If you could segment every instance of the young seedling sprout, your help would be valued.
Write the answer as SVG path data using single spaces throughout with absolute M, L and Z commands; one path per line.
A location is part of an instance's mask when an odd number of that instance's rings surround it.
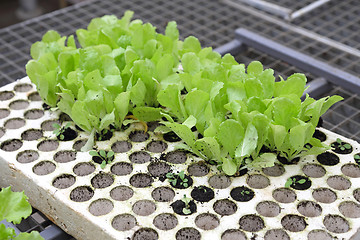
M 106 164 L 110 164 L 112 160 L 111 158 L 114 156 L 114 152 L 112 151 L 106 152 L 105 150 L 101 150 L 98 152 L 94 150 L 93 150 L 88 153 L 92 156 L 96 156 L 101 158 L 102 162 L 100 166 L 103 170 L 105 168 Z
M 187 215 L 191 214 L 190 205 L 190 203 L 191 199 L 189 198 L 184 194 L 183 198 L 180 200 L 184 202 L 185 206 L 182 211 L 185 215 Z
M 339 138 L 337 138 L 336 141 L 337 144 L 338 142 L 338 146 L 341 151 L 342 151 L 346 150 L 351 149 L 351 145 L 347 143 L 341 142 L 343 141 Z M 330 146 L 335 147 L 335 144 L 334 143 Z
M 65 126 L 61 127 L 61 125 L 57 123 L 54 123 L 53 126 L 55 128 L 53 132 L 56 136 L 58 136 L 60 140 L 64 140 L 65 136 L 64 135 L 65 130 L 71 126 L 71 124 L 69 121 Z
M 285 187 L 288 188 L 293 184 L 297 184 L 296 183 L 300 184 L 304 184 L 306 181 L 306 179 L 302 179 L 296 180 L 296 178 L 295 178 L 289 177 L 291 178 L 288 178 L 285 184 Z

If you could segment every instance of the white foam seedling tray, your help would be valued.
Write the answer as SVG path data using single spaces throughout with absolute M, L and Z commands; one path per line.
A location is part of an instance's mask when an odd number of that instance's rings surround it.
M 52 122 L 68 121 L 56 111 L 44 110 L 42 102 L 28 77 L 0 88 L 0 187 L 12 185 L 14 190 L 25 190 L 31 204 L 44 213 L 64 230 L 78 239 L 220 239 L 224 240 L 233 239 L 311 239 L 355 239 L 356 233 L 360 227 L 360 169 L 353 156 L 360 152 L 360 147 L 358 143 L 323 129 L 318 130 L 326 135 L 325 143 L 330 144 L 339 138 L 353 147 L 350 154 L 336 154 L 330 149 L 326 156 L 335 154 L 339 157 L 338 161 L 323 162 L 316 156 L 303 157 L 297 165 L 276 165 L 258 172 L 250 172 L 238 177 L 228 177 L 223 175 L 213 166 L 206 165 L 192 155 L 182 152 L 174 154 L 176 142 L 166 142 L 163 137 L 152 132 L 144 133 L 141 125 L 133 124 L 126 130 L 115 132 L 110 140 L 96 142 L 98 149 L 115 150 L 115 159 L 102 170 L 99 164 L 93 162 L 89 153 L 77 151 L 87 138 L 87 134 L 78 130 L 78 137 L 71 141 L 58 141 L 52 131 Z M 177 172 L 183 171 L 193 179 L 192 187 L 184 189 L 173 188 L 167 179 L 152 178 L 170 170 Z M 192 199 L 197 208 L 195 213 L 184 216 L 175 213 L 171 205 L 185 195 Z M 191 198 L 193 189 L 199 186 L 208 186 L 214 193 L 214 198 L 207 202 L 200 202 Z M 311 185 L 308 189 L 297 191 L 294 187 L 284 188 L 288 178 L 295 176 L 307 177 Z M 250 197 L 244 201 L 239 198 L 239 193 Z

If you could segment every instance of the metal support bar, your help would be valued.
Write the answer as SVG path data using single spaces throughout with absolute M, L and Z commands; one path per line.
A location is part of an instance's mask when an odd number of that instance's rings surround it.
M 307 89 L 305 91 L 302 97 L 303 101 L 305 98 L 306 94 L 309 94 L 312 98 L 316 98 L 328 92 L 332 89 L 331 84 L 323 78 L 317 78 L 313 80 L 306 85 Z
M 246 47 L 245 45 L 241 43 L 241 41 L 235 39 L 230 42 L 223 45 L 219 47 L 214 49 L 214 51 L 219 53 L 219 54 L 223 56 L 224 55 L 227 53 L 229 53 L 235 56 L 242 52 L 246 49 Z
M 314 58 L 297 51 L 280 44 L 279 44 L 260 35 L 243 28 L 240 28 L 235 31 L 236 35 L 235 38 L 244 44 L 259 50 L 289 63 L 297 67 L 321 77 L 325 78 L 325 79 L 334 84 L 339 85 L 355 93 L 360 93 L 360 78 L 339 69 L 323 62 L 315 59 Z

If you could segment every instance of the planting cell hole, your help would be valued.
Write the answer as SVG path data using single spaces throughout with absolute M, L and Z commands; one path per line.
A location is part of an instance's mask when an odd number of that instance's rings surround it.
M 110 191 L 110 195 L 112 199 L 119 201 L 125 201 L 129 199 L 134 195 L 134 191 L 129 187 L 125 186 L 117 186 Z
M 245 215 L 241 217 L 239 221 L 240 229 L 250 232 L 255 232 L 259 231 L 265 227 L 265 226 L 264 222 L 262 218 L 258 216 L 253 214 L 248 214 L 250 215 Z
M 0 93 L 0 101 L 5 101 L 10 99 L 14 97 L 15 95 L 13 92 L 9 91 L 3 91 L 1 92 Z
M 205 163 L 201 162 L 198 163 L 190 164 L 187 170 L 189 174 L 189 175 L 193 176 L 198 177 L 206 176 L 209 172 L 209 168 Z
M 185 163 L 187 159 L 187 155 L 185 151 L 178 150 L 167 153 L 166 155 L 162 155 L 161 158 L 162 159 L 168 162 L 175 164 L 181 164 Z
M 171 169 L 170 165 L 165 162 L 159 161 L 155 162 L 151 162 L 148 166 L 147 168 L 150 174 L 154 177 L 162 177 L 166 175 Z
M 26 119 L 33 120 L 38 119 L 44 116 L 44 111 L 40 109 L 31 109 L 27 111 L 24 114 L 24 118 Z
M 129 139 L 134 142 L 143 142 L 145 141 L 149 138 L 149 134 L 143 131 L 137 131 L 139 130 L 135 131 L 134 131 L 129 134 Z
M 296 157 L 290 160 L 285 157 L 278 155 L 277 158 L 279 161 L 280 162 L 285 165 L 293 165 L 298 163 L 300 159 L 299 157 Z
M 28 99 L 31 101 L 40 101 L 42 100 L 41 97 L 38 92 L 34 92 L 28 95 Z
M 131 185 L 138 188 L 143 188 L 147 187 L 151 185 L 153 181 L 153 179 L 149 174 L 141 173 L 137 173 L 139 174 L 134 174 L 129 180 Z
M 307 217 L 315 217 L 320 216 L 322 212 L 322 208 L 321 207 L 318 203 L 311 201 L 303 201 L 298 204 L 297 209 L 299 213 Z
M 193 182 L 192 178 L 191 177 L 187 175 L 182 172 L 176 174 L 170 173 L 171 177 L 167 176 L 166 176 L 169 182 L 172 187 L 180 189 L 184 189 L 189 187 L 192 186 Z
M 151 214 L 156 211 L 156 207 L 155 203 L 149 200 L 138 200 L 132 207 L 132 211 L 136 214 L 142 216 L 147 216 Z
M 41 151 L 48 152 L 53 151 L 57 149 L 59 145 L 58 141 L 54 140 L 45 140 L 41 142 L 37 145 L 38 150 Z
M 329 152 L 325 152 L 321 154 L 320 154 L 316 157 L 318 162 L 322 164 L 323 165 L 329 166 L 333 166 L 339 163 L 340 159 L 339 158 L 336 154 Z
M 133 216 L 129 214 L 121 214 L 116 216 L 115 216 L 111 223 L 113 228 L 119 231 L 127 231 L 133 228 L 137 223 L 136 218 Z
M 62 112 L 59 117 L 60 122 L 71 121 L 72 121 L 72 120 L 69 115 L 63 112 Z
M 71 186 L 75 183 L 76 178 L 73 176 L 69 174 L 63 174 L 55 178 L 52 184 L 55 187 L 61 189 L 65 189 Z
M 73 145 L 73 149 L 77 151 L 81 151 L 81 148 L 86 144 L 87 140 L 80 140 L 76 141 Z
M 25 109 L 29 106 L 29 102 L 26 100 L 16 100 L 12 102 L 9 105 L 9 107 L 13 110 L 20 110 Z
M 169 142 L 176 142 L 181 141 L 181 140 L 180 136 L 179 138 L 177 134 L 171 131 L 172 132 L 168 132 L 163 135 L 164 140 L 165 140 Z
M 247 240 L 245 233 L 240 230 L 236 229 L 227 229 L 221 236 L 221 240 Z
M 267 176 L 276 177 L 281 176 L 285 171 L 285 170 L 283 166 L 279 164 L 275 164 L 274 166 L 265 168 L 262 169 L 263 173 L 267 175 Z
M 124 176 L 130 174 L 133 170 L 133 168 L 131 164 L 126 162 L 118 162 L 113 165 L 112 164 L 111 171 L 112 173 L 118 176 Z
M 57 152 L 54 156 L 54 160 L 57 162 L 61 163 L 65 163 L 73 161 L 76 159 L 76 153 L 75 151 L 71 151 L 67 150 L 65 151 L 61 151 Z
M 151 157 L 149 153 L 144 151 L 137 151 L 139 152 L 134 152 L 131 154 L 130 154 L 129 158 L 131 162 L 138 164 L 142 164 L 150 161 L 151 159 Z
M 258 203 L 258 205 L 256 207 L 257 212 L 261 215 L 265 217 L 275 217 L 280 214 L 281 209 L 279 205 L 277 203 L 270 201 L 265 201 Z
M 326 188 L 317 188 L 319 189 L 315 189 L 312 194 L 313 198 L 318 202 L 325 203 L 331 203 L 335 201 L 336 201 L 337 197 L 336 193 L 330 189 Z
M 10 111 L 8 109 L 2 108 L 0 110 L 0 119 L 2 119 L 8 117 L 10 115 Z
M 210 186 L 216 189 L 224 189 L 230 186 L 231 185 L 231 181 L 229 177 L 225 175 L 212 175 L 208 180 Z
M 341 169 L 342 173 L 347 176 L 353 178 L 359 178 L 360 176 L 360 166 L 356 164 L 346 164 L 341 167 Z
M 197 229 L 189 227 L 187 227 L 179 230 L 176 234 L 176 240 L 199 240 L 201 239 L 201 235 L 199 231 Z
M 249 188 L 248 188 L 244 186 L 240 186 L 242 187 L 237 187 L 232 189 L 230 193 L 230 195 L 234 200 L 242 202 L 246 202 L 249 201 L 254 198 L 255 194 L 254 191 Z
M 24 119 L 18 118 L 12 118 L 14 119 L 10 119 L 5 122 L 4 127 L 8 129 L 18 129 L 26 125 L 24 124 L 26 123 Z
M 78 135 L 77 133 L 74 129 L 70 128 L 66 128 L 62 133 L 57 135 L 56 138 L 60 141 L 70 141 L 75 139 Z
M 360 216 L 360 205 L 354 202 L 348 201 L 344 202 L 342 202 L 339 206 L 339 210 L 345 217 L 350 218 L 359 218 Z
M 307 165 L 303 166 L 302 170 L 306 176 L 313 178 L 320 178 L 324 176 L 326 172 L 325 168 L 318 164 L 305 164 Z
M 342 217 L 338 215 L 334 215 L 330 214 L 328 215 L 326 215 L 323 221 L 324 224 L 327 230 L 334 233 L 345 233 L 349 231 L 350 227 L 348 221 Z
M 345 177 L 338 175 L 334 175 L 336 176 L 332 176 L 327 179 L 327 184 L 332 188 L 338 190 L 346 190 L 350 188 L 351 186 L 351 182 L 347 179 Z
M 157 240 L 159 236 L 158 237 L 158 233 L 154 230 L 150 228 L 142 228 L 138 230 L 133 234 L 132 240 Z
M 292 190 L 288 188 L 278 188 L 273 191 L 272 195 L 275 200 L 281 203 L 291 203 L 295 201 L 297 197 L 296 193 Z
M 265 233 L 264 240 L 290 240 L 290 238 L 289 236 L 284 230 L 280 229 L 272 229 L 270 230 L 269 230 Z
M 118 141 L 114 143 L 111 147 L 112 151 L 116 153 L 123 153 L 128 151 L 132 148 L 132 144 L 130 142 L 126 141 Z
M 34 161 L 38 159 L 39 157 L 39 153 L 33 150 L 26 150 L 19 153 L 18 153 L 16 158 L 18 162 L 23 163 L 29 163 Z
M 33 172 L 36 174 L 41 176 L 49 174 L 55 171 L 56 167 L 57 166 L 53 163 L 49 161 L 42 161 L 38 163 L 33 167 Z
M 220 221 L 216 215 L 208 213 L 202 213 L 204 214 L 199 214 L 195 219 L 195 225 L 201 229 L 204 230 L 212 230 L 216 228 L 220 223 Z
M 158 215 L 154 218 L 153 223 L 158 229 L 166 231 L 166 230 L 170 230 L 176 227 L 178 223 L 178 219 L 172 214 L 167 213 L 163 213 Z
M 298 232 L 302 231 L 306 228 L 307 224 L 304 217 L 292 214 L 288 214 L 290 215 L 286 215 L 281 219 L 281 223 L 284 228 L 285 229 L 292 232 Z
M 315 230 L 313 230 L 308 233 L 308 240 L 332 240 L 334 239 L 330 234 L 323 230 L 317 229 Z
M 110 200 L 106 199 L 99 199 L 92 202 L 89 207 L 89 211 L 92 215 L 96 216 L 100 216 L 105 215 L 112 211 L 112 210 L 114 207 L 113 203 Z
M 213 208 L 216 213 L 222 216 L 228 216 L 234 214 L 237 210 L 237 204 L 232 201 L 228 199 L 220 199 L 222 200 L 218 200 L 214 203 Z
M 5 141 L 1 144 L 0 148 L 5 151 L 12 152 L 10 151 L 15 151 L 21 148 L 23 144 L 23 142 L 21 140 L 17 139 L 11 139 L 6 141 Z
M 86 162 L 81 162 L 83 163 L 79 163 L 74 166 L 73 171 L 77 176 L 85 176 L 90 174 L 94 172 L 96 168 L 95 167 L 92 163 Z
M 360 188 L 357 189 L 356 189 L 353 191 L 353 195 L 355 199 L 359 202 L 360 202 Z
M 35 129 L 30 129 L 25 131 L 21 134 L 21 138 L 26 141 L 32 141 L 37 140 L 43 137 L 43 132 L 41 130 Z
M 5 133 L 6 132 L 4 128 L 0 127 L 0 139 Z
M 72 201 L 79 202 L 84 202 L 89 200 L 93 197 L 94 193 L 93 189 L 91 187 L 87 186 L 79 186 L 72 190 L 70 194 L 70 198 Z
M 94 188 L 104 188 L 108 187 L 113 184 L 114 180 L 114 179 L 110 174 L 104 173 L 100 173 L 96 175 L 91 179 L 91 183 Z
M 148 131 L 152 131 L 153 132 L 157 127 L 163 125 L 156 121 L 150 121 L 152 122 L 147 122 L 148 130 Z
M 167 144 L 164 142 L 160 140 L 154 140 L 156 141 L 151 141 L 151 142 L 147 144 L 146 149 L 151 152 L 156 153 L 160 153 L 166 150 L 167 148 Z
M 260 189 L 266 188 L 266 187 L 270 185 L 270 180 L 266 177 L 260 174 L 256 174 L 252 175 L 249 175 L 247 179 L 247 183 L 251 188 Z
M 212 189 L 205 186 L 197 186 L 199 187 L 195 187 L 191 192 L 191 194 L 192 198 L 200 202 L 207 202 L 213 199 L 214 197 L 214 192 Z
M 155 189 L 154 189 L 151 194 L 153 199 L 158 202 L 171 202 L 173 199 L 175 195 L 175 191 L 168 187 L 159 187 Z
M 294 175 L 296 176 L 292 176 L 286 181 L 290 181 L 288 182 L 286 182 L 285 185 L 289 183 L 290 183 L 290 187 L 295 189 L 298 190 L 305 190 L 310 188 L 312 184 L 311 180 L 308 177 L 299 175 Z
M 98 141 L 106 141 L 111 139 L 113 135 L 113 132 L 112 131 L 107 129 L 103 129 L 99 134 L 98 131 L 95 135 L 95 140 Z
M 335 153 L 342 154 L 348 154 L 352 152 L 353 150 L 353 148 L 349 143 L 341 141 L 339 138 L 338 141 L 331 143 L 330 145 Z
M 184 204 L 186 203 L 182 200 L 178 200 L 174 202 L 170 205 L 172 207 L 174 212 L 180 215 L 186 216 L 194 213 L 197 211 L 197 207 L 194 201 L 192 200 L 189 201 L 188 204 Z M 190 212 L 184 212 L 184 209 L 190 210 Z
M 27 92 L 31 90 L 32 89 L 32 85 L 30 84 L 25 83 L 23 84 L 17 84 L 14 88 L 15 91 L 20 92 Z
M 313 135 L 314 138 L 316 138 L 322 142 L 326 140 L 327 139 L 326 134 L 318 130 L 315 130 L 314 134 Z
M 46 120 L 48 121 L 44 121 L 41 125 L 41 129 L 45 131 L 54 131 L 55 129 L 53 125 L 55 124 L 59 124 L 60 126 L 60 121 L 58 120 Z

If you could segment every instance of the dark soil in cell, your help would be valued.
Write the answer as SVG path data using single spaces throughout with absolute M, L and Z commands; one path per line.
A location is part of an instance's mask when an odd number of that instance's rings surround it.
M 230 186 L 231 182 L 230 178 L 228 176 L 224 175 L 214 175 L 210 177 L 208 181 L 211 187 L 212 187 L 216 189 L 224 189 Z
M 40 176 L 49 174 L 55 171 L 56 167 L 57 166 L 53 163 L 49 161 L 41 161 L 33 167 L 33 172 L 38 175 L 40 175 Z
M 187 227 L 179 230 L 176 234 L 176 240 L 199 240 L 201 239 L 201 235 L 199 231 L 197 229 L 189 227 Z
M 272 195 L 275 200 L 281 203 L 290 203 L 294 202 L 297 198 L 297 196 L 295 192 L 291 189 L 287 188 L 278 188 L 273 191 Z
M 177 217 L 172 214 L 167 213 L 163 213 L 158 215 L 154 218 L 153 223 L 158 229 L 166 231 L 174 228 L 177 226 L 178 222 Z
M 174 190 L 168 187 L 158 187 L 152 191 L 151 195 L 154 200 L 158 202 L 171 202 L 173 199 L 175 195 L 175 194 Z
M 132 148 L 132 144 L 130 142 L 126 141 L 118 141 L 114 143 L 111 147 L 112 151 L 116 153 L 123 153 L 128 151 Z
M 78 135 L 76 131 L 71 128 L 66 128 L 63 133 L 59 134 L 60 135 L 56 136 L 59 141 L 70 141 L 75 139 Z M 60 136 L 62 135 L 63 137 Z
M 117 186 L 110 191 L 110 195 L 112 199 L 119 201 L 125 201 L 131 198 L 134 194 L 134 192 L 130 187 L 126 186 Z
M 9 107 L 13 110 L 20 110 L 25 109 L 29 106 L 29 102 L 26 100 L 18 100 L 11 102 L 9 105 Z
M 307 217 L 315 217 L 320 216 L 322 212 L 322 208 L 318 203 L 311 201 L 303 201 L 298 204 L 297 209 L 299 213 Z
M 212 189 L 205 186 L 196 186 L 198 187 L 194 187 L 194 188 L 191 192 L 191 197 L 195 200 L 201 202 L 208 202 L 214 198 L 214 192 Z
M 84 202 L 89 200 L 93 197 L 94 193 L 93 189 L 91 187 L 87 186 L 79 186 L 72 190 L 70 194 L 70 198 L 72 201 L 79 202 Z
M 136 130 L 136 131 L 131 132 L 129 135 L 129 139 L 133 142 L 142 142 L 146 141 L 149 137 L 149 134 L 143 131 Z
M 11 140 L 4 141 L 1 145 L 0 147 L 2 150 L 10 152 L 15 151 L 21 148 L 23 144 L 23 142 L 21 140 L 17 139 L 9 139 Z
M 65 122 L 72 121 L 71 117 L 67 114 L 63 112 L 62 112 L 59 117 L 60 122 Z
M 327 188 L 317 188 L 319 189 L 315 189 L 312 194 L 313 198 L 318 202 L 325 203 L 331 203 L 335 201 L 336 201 L 337 197 L 336 193 L 332 190 Z
M 129 157 L 130 161 L 136 164 L 142 164 L 150 161 L 151 159 L 151 155 L 147 152 L 143 151 L 139 151 L 137 152 L 133 152 Z
M 55 178 L 52 184 L 55 187 L 59 189 L 65 189 L 71 186 L 75 183 L 76 178 L 73 176 L 69 174 L 63 174 Z
M 236 203 L 228 199 L 221 199 L 223 200 L 218 200 L 214 203 L 213 208 L 216 213 L 222 216 L 228 216 L 234 214 L 237 210 L 238 209 Z
M 185 189 L 191 186 L 192 186 L 193 182 L 192 178 L 189 176 L 185 174 L 184 175 L 183 179 L 181 178 L 181 174 L 172 174 L 173 178 L 169 178 L 167 175 L 167 178 L 171 186 L 178 189 Z M 176 179 L 176 181 L 173 181 L 173 179 Z
M 142 228 L 138 230 L 137 230 L 132 237 L 132 240 L 157 240 L 159 237 L 158 233 L 154 230 L 150 228 Z
M 153 182 L 153 178 L 148 174 L 143 173 L 139 173 L 137 174 L 133 174 L 135 175 L 131 176 L 130 181 L 129 179 L 131 185 L 134 187 L 141 188 L 150 187 Z
M 10 99 L 14 97 L 16 95 L 11 91 L 4 91 L 0 92 L 0 101 L 5 101 Z
M 96 168 L 95 167 L 92 163 L 86 162 L 81 162 L 83 163 L 79 163 L 74 166 L 73 171 L 77 176 L 85 176 L 90 174 L 94 172 Z
M 151 215 L 154 211 L 155 213 L 156 207 L 155 203 L 149 200 L 138 200 L 132 207 L 132 211 L 136 214 L 140 216 L 146 216 Z
M 162 181 L 166 179 L 165 175 L 169 172 L 171 171 L 171 169 L 170 165 L 165 162 L 161 161 L 156 161 L 150 163 L 147 168 L 150 174 L 154 177 L 159 177 Z
M 8 117 L 10 115 L 10 111 L 8 109 L 2 108 L 0 110 L 0 119 L 2 119 Z
M 322 127 L 323 125 L 323 119 L 324 118 L 320 117 L 318 122 L 317 127 Z
M 124 176 L 130 174 L 133 170 L 133 168 L 131 164 L 127 162 L 118 162 L 113 165 L 112 164 L 111 171 L 112 173 L 118 176 Z
M 161 159 L 171 163 L 178 164 L 182 164 L 186 162 L 187 158 L 187 152 L 180 150 L 174 150 L 176 151 L 169 152 L 166 154 L 162 154 L 160 158 Z
M 317 161 L 322 164 L 328 166 L 333 166 L 339 163 L 340 160 L 339 157 L 335 154 L 327 151 L 323 153 L 318 155 L 317 157 Z
M 26 119 L 33 120 L 38 119 L 44 116 L 44 111 L 40 109 L 31 109 L 27 111 L 24 114 L 24 118 Z
M 294 158 L 290 160 L 289 160 L 286 158 L 279 155 L 278 154 L 277 158 L 279 161 L 280 162 L 285 165 L 290 165 L 297 164 L 300 160 L 300 158 L 298 157 Z
M 163 136 L 164 140 L 170 142 L 176 142 L 181 141 L 181 140 L 180 136 L 179 138 L 177 134 L 171 131 L 172 132 L 165 133 Z
M 107 129 L 103 129 L 100 134 L 98 133 L 95 134 L 95 140 L 98 141 L 106 141 L 111 139 L 113 135 L 113 132 L 112 131 Z
M 203 214 L 199 214 L 195 219 L 195 225 L 199 228 L 203 230 L 212 230 L 216 228 L 220 223 L 220 221 L 216 215 L 208 213 L 201 213 Z
M 73 145 L 73 149 L 77 151 L 81 151 L 81 148 L 86 145 L 87 140 L 83 139 L 81 140 L 77 140 Z
M 197 207 L 194 201 L 192 199 L 189 203 L 189 205 L 188 209 L 189 209 L 191 213 L 187 214 L 184 213 L 183 210 L 185 207 L 186 209 L 186 205 L 183 200 L 178 200 L 174 202 L 170 205 L 172 207 L 174 212 L 180 215 L 186 216 L 186 215 L 190 215 L 196 212 L 197 211 Z
M 42 106 L 44 110 L 50 110 L 51 108 L 51 106 L 50 106 L 45 103 L 43 103 Z
M 33 150 L 25 150 L 25 151 L 18 153 L 16 158 L 18 162 L 23 163 L 29 163 L 34 161 L 38 159 L 39 157 L 39 153 Z
M 135 226 L 137 222 L 135 217 L 129 214 L 123 214 L 115 216 L 111 223 L 113 228 L 119 231 L 126 231 L 131 229 Z
M 240 229 L 250 232 L 255 232 L 259 231 L 265 227 L 265 225 L 263 219 L 257 215 L 249 214 L 250 215 L 245 215 L 241 217 L 239 221 Z
M 312 184 L 311 180 L 308 177 L 299 175 L 294 175 L 296 176 L 289 177 L 291 178 L 291 182 L 290 187 L 297 190 L 305 190 L 310 188 Z
M 281 219 L 281 223 L 285 230 L 287 230 L 291 232 L 300 232 L 304 230 L 306 228 L 307 224 L 304 217 L 292 214 L 288 214 L 290 215 L 286 215 Z
M 34 92 L 28 95 L 28 99 L 31 101 L 41 101 L 42 100 L 38 92 Z
M 96 163 L 101 164 L 104 160 L 102 157 L 98 156 L 92 156 L 92 160 Z M 108 159 L 106 160 L 112 162 L 114 160 L 115 156 L 113 156 Z M 106 153 L 107 155 L 109 151 L 105 151 Z M 98 150 L 98 154 L 100 155 L 100 153 Z
M 61 151 L 57 152 L 54 156 L 54 160 L 57 162 L 61 163 L 65 163 L 73 161 L 76 159 L 76 152 L 74 151 L 69 151 L 65 150 L 67 151 Z
M 52 140 L 45 140 L 41 142 L 37 145 L 38 150 L 41 151 L 48 152 L 53 151 L 57 149 L 59 145 L 58 141 Z
M 284 230 L 280 229 L 272 229 L 270 230 L 269 230 L 265 233 L 264 240 L 290 240 L 290 238 L 289 236 Z M 322 238 L 321 240 L 323 240 Z
M 160 140 L 154 140 L 156 141 L 151 141 L 151 142 L 147 144 L 146 149 L 151 152 L 155 153 L 159 153 L 164 152 L 167 148 L 167 146 L 168 148 L 167 143 L 166 143 Z
M 43 137 L 43 133 L 42 130 L 34 129 L 30 129 L 25 131 L 24 131 L 21 136 L 22 139 L 26 141 L 32 141 L 37 140 Z
M 221 240 L 247 240 L 245 233 L 238 229 L 227 229 L 221 236 Z
M 334 233 L 345 233 L 349 231 L 350 227 L 350 226 L 347 220 L 342 217 L 338 215 L 334 215 L 330 214 L 326 216 L 325 217 L 323 221 L 323 222 L 327 230 Z
M 248 188 L 244 186 L 240 186 L 242 187 L 237 187 L 232 189 L 230 193 L 230 195 L 235 201 L 244 202 L 250 201 L 250 200 L 254 198 L 255 194 L 254 191 L 249 188 Z
M 25 83 L 23 84 L 17 84 L 14 88 L 15 91 L 20 92 L 27 92 L 31 90 L 32 90 L 32 85 L 30 84 Z
M 324 142 L 327 138 L 326 134 L 325 134 L 319 130 L 315 130 L 314 135 L 313 133 L 313 137 L 321 141 L 322 142 Z
M 60 126 L 60 121 L 58 120 L 46 120 L 48 121 L 44 121 L 41 125 L 41 129 L 45 131 L 54 131 L 55 129 L 53 125 L 55 124 L 59 124 Z
M 153 122 L 147 122 L 148 130 L 149 131 L 153 132 L 157 127 L 161 125 L 160 123 L 156 121 L 151 121 Z
M 336 153 L 341 154 L 349 154 L 353 151 L 353 147 L 348 143 L 342 141 L 340 142 L 335 142 L 331 143 L 332 150 Z
M 12 118 L 14 119 L 10 119 L 5 122 L 4 127 L 8 129 L 18 129 L 24 126 L 25 126 L 26 123 L 24 119 L 18 118 Z
M 112 175 L 105 173 L 100 173 L 96 175 L 91 179 L 91 183 L 94 188 L 105 188 L 110 186 L 114 183 L 114 179 Z
M 90 204 L 89 208 L 89 212 L 93 215 L 96 216 L 100 216 L 105 215 L 112 211 L 112 210 L 114 207 L 113 203 L 110 200 L 106 199 L 98 199 Z
M 193 164 L 192 164 L 188 167 L 187 172 L 188 170 L 189 175 L 193 176 L 198 177 L 206 176 L 209 172 L 210 171 L 208 166 L 203 162 L 198 162 Z

